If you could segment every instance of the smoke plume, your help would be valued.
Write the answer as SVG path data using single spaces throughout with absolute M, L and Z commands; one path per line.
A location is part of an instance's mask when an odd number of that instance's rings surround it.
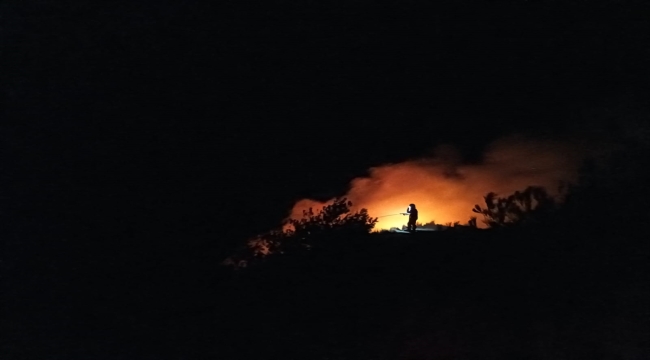
M 373 217 L 380 217 L 376 229 L 388 229 L 406 224 L 406 216 L 385 216 L 404 212 L 410 203 L 415 203 L 419 211 L 419 222 L 424 223 L 434 221 L 439 224 L 458 221 L 464 225 L 474 214 L 471 210 L 475 204 L 483 204 L 483 196 L 489 192 L 495 192 L 499 195 L 505 196 L 531 185 L 543 186 L 552 194 L 557 194 L 560 183 L 576 181 L 578 169 L 585 157 L 594 154 L 594 150 L 574 141 L 564 140 L 541 140 L 518 135 L 497 140 L 489 145 L 480 163 L 470 164 L 464 163 L 458 151 L 452 146 L 446 145 L 436 148 L 433 156 L 369 168 L 368 176 L 352 179 L 346 196 L 353 204 L 353 212 L 365 207 Z M 301 218 L 303 210 L 311 207 L 315 210 L 327 204 L 309 199 L 303 199 L 296 203 L 290 213 L 291 218 Z

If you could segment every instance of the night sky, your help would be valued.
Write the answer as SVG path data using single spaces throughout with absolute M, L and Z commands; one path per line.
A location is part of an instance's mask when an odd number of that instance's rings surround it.
M 247 2 L 149 1 L 100 4 L 71 1 L 3 1 L 0 5 L 0 102 L 2 106 L 3 192 L 12 222 L 46 237 L 72 238 L 94 233 L 131 237 L 154 233 L 166 239 L 213 241 L 253 235 L 278 225 L 298 199 L 309 198 L 323 201 L 346 193 L 351 179 L 366 175 L 369 168 L 426 156 L 445 143 L 458 149 L 461 164 L 480 164 L 489 143 L 518 132 L 544 141 L 587 134 L 590 139 L 619 134 L 622 125 L 647 114 L 650 49 L 650 23 L 647 3 L 640 1 L 499 1 L 373 2 L 369 1 L 285 2 Z

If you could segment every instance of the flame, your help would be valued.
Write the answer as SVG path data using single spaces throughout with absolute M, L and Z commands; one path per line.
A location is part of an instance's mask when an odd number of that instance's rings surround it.
M 353 212 L 365 207 L 373 217 L 380 217 L 375 230 L 401 227 L 407 223 L 407 216 L 385 216 L 405 212 L 408 205 L 413 202 L 419 210 L 419 222 L 426 223 L 433 221 L 438 224 L 458 222 L 465 225 L 470 217 L 476 215 L 471 210 L 475 204 L 483 204 L 483 198 L 489 191 L 505 196 L 531 185 L 543 186 L 553 195 L 557 195 L 560 182 L 573 182 L 576 178 L 577 170 L 587 153 L 586 149 L 575 145 L 570 142 L 537 140 L 516 135 L 496 141 L 489 146 L 481 162 L 477 164 L 463 164 L 457 151 L 451 146 L 438 146 L 433 156 L 394 164 L 387 164 L 369 169 L 369 176 L 352 179 L 346 196 L 353 204 Z M 333 201 L 320 202 L 309 199 L 302 199 L 293 206 L 289 218 L 301 218 L 303 210 L 311 207 L 316 210 Z M 481 226 L 480 216 L 477 223 Z

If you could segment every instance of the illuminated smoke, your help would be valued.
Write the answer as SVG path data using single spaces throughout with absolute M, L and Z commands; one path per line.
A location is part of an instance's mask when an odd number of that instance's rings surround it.
M 419 222 L 424 223 L 434 221 L 439 224 L 458 222 L 465 225 L 470 217 L 477 215 L 471 211 L 475 204 L 484 205 L 483 196 L 489 192 L 495 192 L 503 197 L 532 185 L 543 186 L 552 194 L 556 194 L 561 181 L 570 182 L 575 180 L 578 168 L 586 155 L 592 155 L 592 151 L 569 141 L 544 141 L 518 136 L 499 139 L 490 145 L 479 164 L 463 164 L 457 151 L 451 146 L 439 146 L 431 157 L 418 159 L 371 168 L 367 177 L 352 179 L 346 198 L 353 202 L 353 211 L 366 207 L 372 217 L 377 217 L 404 212 L 410 203 L 415 203 L 419 211 Z M 294 205 L 289 217 L 300 218 L 303 210 L 309 208 L 319 209 L 328 202 L 323 203 L 308 199 L 303 199 Z M 407 216 L 398 215 L 381 217 L 375 229 L 388 229 L 406 224 Z M 478 216 L 479 227 L 482 218 Z

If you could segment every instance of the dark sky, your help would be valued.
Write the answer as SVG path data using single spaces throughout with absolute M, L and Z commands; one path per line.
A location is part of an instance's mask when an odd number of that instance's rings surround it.
M 9 212 L 21 219 L 38 218 L 65 233 L 72 229 L 108 229 L 116 234 L 140 234 L 155 229 L 170 236 L 208 236 L 234 232 L 252 234 L 277 224 L 295 200 L 305 197 L 327 198 L 344 192 L 349 181 L 373 166 L 421 155 L 438 144 L 451 143 L 461 148 L 467 161 L 479 161 L 484 145 L 515 130 L 553 137 L 590 124 L 593 108 L 646 103 L 649 93 L 650 27 L 648 5 L 643 1 L 437 1 L 433 2 L 309 1 L 153 1 L 97 3 L 69 0 L 65 1 L 3 1 L 0 6 L 0 102 L 2 106 L 3 180 L 10 203 Z

